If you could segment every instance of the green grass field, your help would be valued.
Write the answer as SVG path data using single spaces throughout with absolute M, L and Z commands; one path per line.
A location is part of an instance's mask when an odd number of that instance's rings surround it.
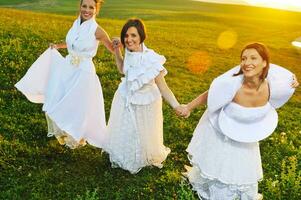
M 31 103 L 18 91 L 14 88 L 14 84 L 24 75 L 28 68 L 43 51 L 48 47 L 48 43 L 62 41 L 76 16 L 78 0 L 29 1 L 23 0 L 6 1 L 0 0 L 0 72 L 0 199 L 154 199 L 198 199 L 196 195 L 182 178 L 183 166 L 189 164 L 185 150 L 191 138 L 193 131 L 205 108 L 202 107 L 193 112 L 189 119 L 182 119 L 175 116 L 172 110 L 166 103 L 163 108 L 164 114 L 164 142 L 172 151 L 161 170 L 147 167 L 136 175 L 132 175 L 120 169 L 111 169 L 108 155 L 88 145 L 82 148 L 73 150 L 60 146 L 54 138 L 47 138 L 47 127 L 45 118 L 40 105 Z M 166 56 L 167 60 L 166 67 L 169 72 L 165 79 L 181 103 L 186 103 L 208 88 L 212 79 L 238 63 L 240 50 L 247 42 L 257 41 L 265 43 L 270 49 L 273 63 L 284 66 L 295 73 L 301 81 L 301 70 L 300 66 L 301 50 L 291 46 L 290 42 L 301 35 L 301 13 L 288 12 L 262 8 L 192 2 L 188 0 L 106 0 L 97 22 L 112 36 L 118 36 L 122 26 L 128 17 L 140 17 L 145 21 L 148 33 L 147 46 Z M 259 186 L 259 190 L 264 196 L 264 200 L 301 200 L 301 91 L 299 87 L 292 99 L 278 111 L 279 117 L 279 124 L 274 134 L 267 139 L 261 142 L 261 149 L 264 177 Z M 102 84 L 105 101 L 106 113 L 108 117 L 112 99 L 121 77 L 117 72 L 113 56 L 101 46 L 94 60 L 97 72 Z M 231 49 L 222 49 L 218 47 L 217 42 L 220 33 L 229 30 L 238 38 Z M 209 67 L 204 73 L 195 73 L 188 67 L 191 59 L 201 66 L 209 62 Z

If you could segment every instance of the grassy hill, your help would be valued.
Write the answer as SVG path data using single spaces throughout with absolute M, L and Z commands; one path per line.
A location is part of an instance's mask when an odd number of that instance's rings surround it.
M 62 41 L 76 16 L 78 0 L 46 1 L 0 1 L 0 5 L 19 9 L 0 8 L 0 184 L 0 199 L 198 199 L 186 183 L 182 181 L 181 174 L 184 165 L 189 163 L 185 151 L 193 131 L 205 108 L 200 108 L 187 120 L 177 118 L 168 106 L 164 104 L 164 134 L 165 144 L 173 150 L 166 161 L 163 169 L 145 168 L 134 176 L 120 169 L 111 169 L 108 155 L 90 146 L 75 150 L 70 150 L 59 145 L 55 139 L 46 137 L 46 122 L 40 105 L 30 103 L 13 86 L 25 73 L 28 68 L 47 47 L 49 43 Z M 301 50 L 291 46 L 291 41 L 301 35 L 301 13 L 288 12 L 269 9 L 230 5 L 222 5 L 193 2 L 186 0 L 107 0 L 98 19 L 99 24 L 112 36 L 118 36 L 121 28 L 128 17 L 137 16 L 145 20 L 148 33 L 147 46 L 166 56 L 167 60 L 166 67 L 169 72 L 166 78 L 170 87 L 181 102 L 186 103 L 208 88 L 212 79 L 238 63 L 240 50 L 247 42 L 258 41 L 267 44 L 272 56 L 272 62 L 284 66 L 295 73 L 301 81 L 301 70 L 300 66 Z M 282 200 L 286 199 L 293 200 L 301 199 L 300 186 L 301 172 L 301 91 L 299 87 L 292 99 L 282 108 L 278 110 L 279 116 L 279 124 L 274 134 L 261 143 L 262 160 L 264 171 L 264 179 L 260 184 L 259 191 L 264 194 L 265 199 Z M 94 60 L 97 72 L 103 86 L 107 118 L 113 96 L 120 80 L 113 57 L 101 46 Z M 234 43 L 230 49 L 219 48 L 220 40 L 224 44 Z M 226 32 L 232 36 L 233 40 L 222 40 L 221 34 Z M 24 10 L 39 11 L 34 12 Z

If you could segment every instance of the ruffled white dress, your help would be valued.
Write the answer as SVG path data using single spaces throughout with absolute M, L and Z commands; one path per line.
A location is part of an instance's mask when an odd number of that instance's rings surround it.
M 80 24 L 80 16 L 74 23 L 72 27 L 69 31 L 66 38 L 67 49 L 69 54 L 64 59 L 56 49 L 47 49 L 35 62 L 29 69 L 25 75 L 15 86 L 31 101 L 35 103 L 43 103 L 43 111 L 45 112 L 48 125 L 48 136 L 55 136 L 61 144 L 64 144 L 71 148 L 75 148 L 86 144 L 86 142 L 97 147 L 103 147 L 106 135 L 106 125 L 103 96 L 100 82 L 96 73 L 92 59 L 96 55 L 99 42 L 95 37 L 95 32 L 98 26 L 94 18 L 86 21 Z
M 209 91 L 208 102 L 208 108 L 203 115 L 194 131 L 193 136 L 187 150 L 192 167 L 187 172 L 187 176 L 194 189 L 198 194 L 200 199 L 221 200 L 232 200 L 236 199 L 245 200 L 256 200 L 258 197 L 258 182 L 263 177 L 259 144 L 258 142 L 248 143 L 237 142 L 229 138 L 223 134 L 219 127 L 218 118 L 221 108 L 224 108 L 225 113 L 229 116 L 237 115 L 237 118 L 243 117 L 245 122 L 258 114 L 260 115 L 267 111 L 267 107 L 271 107 L 277 108 L 283 105 L 289 98 L 293 94 L 293 89 L 287 96 L 287 91 L 283 91 L 288 87 L 283 87 L 281 92 L 282 79 L 281 74 L 285 73 L 288 74 L 288 71 L 278 66 L 272 65 L 269 72 L 268 80 L 270 88 L 270 100 L 265 106 L 249 108 L 241 106 L 233 102 L 231 102 L 236 92 L 241 86 L 242 81 L 241 77 L 231 77 L 235 73 L 240 69 L 238 68 L 222 75 L 213 81 Z M 216 82 L 229 77 L 231 78 L 228 85 L 220 84 L 221 91 L 215 91 L 215 95 L 210 98 L 211 87 Z M 284 77 L 285 81 L 289 82 L 288 77 Z
M 162 71 L 167 72 L 163 65 L 165 61 L 164 56 L 159 55 L 152 50 L 147 48 L 143 44 L 143 52 L 130 52 L 126 49 L 123 69 L 125 76 L 119 86 L 114 96 L 111 108 L 110 116 L 108 124 L 108 142 L 105 150 L 109 153 L 111 163 L 113 167 L 120 167 L 128 171 L 133 174 L 137 173 L 142 167 L 150 165 L 156 166 L 162 168 L 162 163 L 170 152 L 170 149 L 164 146 L 163 141 L 163 126 L 162 103 L 161 94 L 156 84 L 154 79 Z

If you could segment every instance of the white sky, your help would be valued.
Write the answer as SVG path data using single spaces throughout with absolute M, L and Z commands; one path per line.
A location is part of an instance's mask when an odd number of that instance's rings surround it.
M 214 3 L 233 4 L 248 5 L 255 6 L 268 7 L 280 9 L 296 11 L 301 12 L 301 0 L 191 0 L 194 1 L 207 2 Z

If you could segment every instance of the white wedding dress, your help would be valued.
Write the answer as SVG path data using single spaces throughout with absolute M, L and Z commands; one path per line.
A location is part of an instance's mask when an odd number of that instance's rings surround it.
M 110 160 L 113 167 L 120 167 L 128 171 L 133 174 L 137 173 L 143 167 L 152 165 L 161 168 L 163 162 L 170 152 L 170 149 L 164 146 L 163 141 L 163 124 L 162 101 L 161 94 L 154 80 L 157 75 L 162 71 L 167 72 L 163 65 L 165 58 L 155 53 L 153 50 L 149 49 L 143 44 L 143 52 L 130 52 L 126 50 L 123 69 L 125 76 L 119 86 L 114 96 L 111 108 L 110 116 L 108 124 L 108 141 L 106 149 L 110 156 Z
M 23 78 L 15 85 L 31 102 L 38 103 L 43 103 L 43 111 L 45 112 L 48 125 L 48 136 L 55 136 L 61 144 L 64 144 L 71 148 L 75 148 L 85 145 L 87 140 L 89 144 L 102 148 L 106 137 L 106 126 L 104 104 L 102 90 L 92 59 L 96 55 L 99 42 L 95 37 L 95 32 L 98 26 L 94 18 L 80 24 L 80 16 L 74 23 L 72 27 L 69 31 L 66 38 L 67 49 L 69 54 L 64 59 L 56 49 L 47 49 L 35 62 L 29 69 Z
M 221 109 L 224 108 L 229 117 L 235 115 L 246 123 L 253 120 L 252 117 L 262 115 L 267 111 L 266 107 L 271 107 L 278 108 L 285 104 L 292 95 L 295 89 L 291 88 L 292 76 L 290 71 L 271 63 L 267 79 L 269 83 L 270 95 L 269 101 L 265 106 L 257 107 L 244 107 L 232 102 L 233 97 L 241 86 L 242 82 L 242 77 L 233 77 L 232 75 L 238 72 L 240 68 L 239 65 L 214 80 L 210 87 L 208 97 L 208 108 L 204 113 L 195 129 L 187 150 L 192 168 L 188 169 L 186 174 L 194 190 L 197 192 L 200 199 L 221 200 L 232 200 L 236 199 L 245 200 L 257 200 L 263 197 L 258 194 L 258 183 L 263 177 L 261 158 L 260 153 L 259 142 L 253 142 L 247 143 L 235 141 L 226 136 L 221 130 L 218 119 Z M 267 127 L 272 124 L 266 124 Z M 221 80 L 228 80 L 227 82 Z

